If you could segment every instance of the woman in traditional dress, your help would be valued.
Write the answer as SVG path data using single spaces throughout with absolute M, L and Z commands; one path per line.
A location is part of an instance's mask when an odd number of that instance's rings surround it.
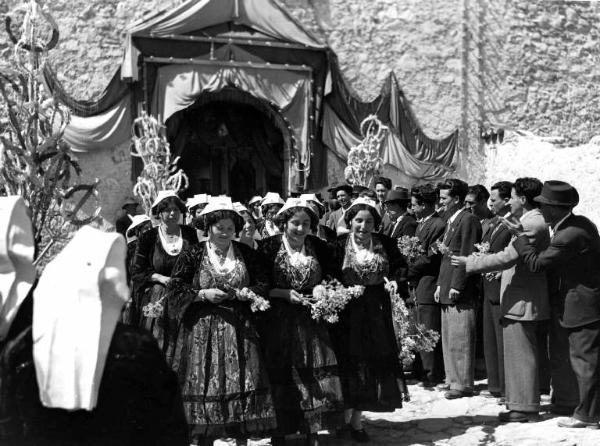
M 403 394 L 406 390 L 392 318 L 391 300 L 384 286 L 385 279 L 392 281 L 403 280 L 406 264 L 394 241 L 388 237 L 375 233 L 382 220 L 374 200 L 364 197 L 355 200 L 346 212 L 345 220 L 351 233 L 339 236 L 336 248 L 336 259 L 344 286 L 360 285 L 365 286 L 363 295 L 350 301 L 340 315 L 340 320 L 333 329 L 340 368 L 344 396 L 346 428 L 356 442 L 367 442 L 371 440 L 361 424 L 361 411 L 391 412 L 402 406 Z
M 257 224 L 255 219 L 251 212 L 245 206 L 238 202 L 235 203 L 233 203 L 234 208 L 240 215 L 244 219 L 244 224 L 237 240 L 241 243 L 245 244 L 253 249 L 258 249 L 258 241 L 262 239 L 256 228 Z
M 164 350 L 168 333 L 166 315 L 164 311 L 156 317 L 144 315 L 144 307 L 150 304 L 163 303 L 167 285 L 168 285 L 173 267 L 183 249 L 198 242 L 195 230 L 187 226 L 179 224 L 181 214 L 186 210 L 184 204 L 173 191 L 160 191 L 151 208 L 153 216 L 159 219 L 160 224 L 144 233 L 139 239 L 132 267 L 133 302 L 132 309 L 137 316 L 137 323 L 132 324 L 150 330 L 159 343 L 160 348 Z
M 229 197 L 215 197 L 203 211 L 203 223 L 208 239 L 183 252 L 174 269 L 169 287 L 168 314 L 179 335 L 167 353 L 168 360 L 178 375 L 193 443 L 211 444 L 215 438 L 233 437 L 241 444 L 250 436 L 268 436 L 276 424 L 269 382 L 259 346 L 259 338 L 248 294 L 265 295 L 268 289 L 268 279 L 265 272 L 264 263 L 258 253 L 247 246 L 232 240 L 242 227 L 242 218 L 235 211 Z
M 330 248 L 325 242 L 309 233 L 318 225 L 318 217 L 304 200 L 290 198 L 279 212 L 277 218 L 283 226 L 284 233 L 261 241 L 260 248 L 267 258 L 267 268 L 271 275 L 272 288 L 269 294 L 272 308 L 265 315 L 263 334 L 267 362 L 275 401 L 278 426 L 278 433 L 273 439 L 273 444 L 283 444 L 285 435 L 299 431 L 307 436 L 307 444 L 316 445 L 318 430 L 340 427 L 342 420 L 342 397 L 336 359 L 327 323 L 312 320 L 310 309 L 302 303 L 303 295 L 311 295 L 314 287 L 324 279 L 333 265 Z
M 279 234 L 281 233 L 281 229 L 274 220 L 274 218 L 285 203 L 278 193 L 274 192 L 268 192 L 265 196 L 261 203 L 261 213 L 263 218 L 259 225 L 258 230 L 261 238 L 264 238 Z
M 131 282 L 132 268 L 138 241 L 142 234 L 151 228 L 152 228 L 152 221 L 147 215 L 143 214 L 141 215 L 136 215 L 131 217 L 132 221 L 126 232 L 127 250 L 126 262 L 127 282 L 131 287 Z M 136 313 L 131 297 L 126 304 L 123 313 L 122 322 L 129 324 L 137 325 L 140 315 Z

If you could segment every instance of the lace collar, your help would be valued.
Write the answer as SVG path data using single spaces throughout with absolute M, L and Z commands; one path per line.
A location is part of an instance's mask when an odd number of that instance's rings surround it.
M 233 249 L 233 245 L 230 243 L 225 259 L 221 260 L 214 247 L 210 240 L 207 240 L 206 245 L 206 249 L 209 261 L 213 267 L 215 271 L 219 274 L 227 274 L 232 272 L 235 268 L 237 264 L 234 253 Z
M 183 246 L 183 238 L 181 232 L 181 227 L 178 227 L 178 234 L 173 242 L 168 241 L 167 235 L 163 227 L 159 226 L 158 228 L 159 238 L 162 246 L 166 253 L 172 256 L 178 255 L 181 251 Z

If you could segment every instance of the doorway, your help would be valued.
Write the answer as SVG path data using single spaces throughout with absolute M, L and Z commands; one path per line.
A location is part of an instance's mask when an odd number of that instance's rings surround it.
M 268 104 L 242 91 L 232 88 L 228 88 L 216 93 L 203 93 L 193 105 L 171 116 L 166 122 L 168 138 L 173 156 L 181 156 L 178 164 L 188 176 L 190 184 L 183 197 L 201 193 L 215 195 L 226 194 L 231 196 L 234 201 L 246 202 L 254 195 L 264 195 L 267 191 L 286 193 L 285 182 L 287 178 L 287 140 L 290 136 L 283 130 L 283 118 Z

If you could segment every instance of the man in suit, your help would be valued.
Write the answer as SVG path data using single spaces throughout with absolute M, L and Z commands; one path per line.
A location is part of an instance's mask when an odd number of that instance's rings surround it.
M 440 203 L 445 207 L 448 217 L 443 242 L 448 251 L 443 255 L 434 298 L 442 304 L 442 342 L 446 379 L 449 389 L 444 396 L 449 399 L 473 395 L 476 325 L 477 278 L 467 276 L 464 266 L 453 266 L 450 259 L 451 255 L 467 256 L 474 252 L 476 243 L 480 242 L 482 233 L 481 226 L 476 216 L 464 209 L 464 200 L 469 188 L 463 180 L 450 179 L 440 186 Z
M 408 207 L 411 205 L 411 198 L 407 189 L 403 188 L 402 189 L 390 191 L 384 204 L 387 210 L 391 223 L 384 234 L 392 238 L 397 239 L 403 236 L 414 236 L 416 231 L 417 222 L 413 215 L 407 212 Z
M 465 198 L 465 208 L 478 217 L 482 226 L 483 234 L 487 229 L 486 225 L 490 222 L 494 215 L 488 206 L 488 201 L 490 197 L 490 193 L 484 185 L 478 184 L 470 186 L 466 197 Z
M 538 252 L 528 236 L 519 225 L 514 225 L 513 230 L 519 235 L 514 243 L 515 248 L 526 265 L 533 271 L 547 271 L 552 278 L 550 293 L 554 304 L 559 308 L 560 324 L 568 331 L 570 360 L 577 379 L 579 390 L 579 402 L 570 418 L 558 420 L 558 426 L 570 428 L 590 427 L 597 428 L 600 421 L 600 237 L 596 227 L 588 218 L 578 215 L 573 215 L 572 211 L 579 201 L 578 191 L 569 184 L 561 181 L 546 181 L 541 193 L 535 200 L 540 203 L 541 211 L 553 234 L 549 246 L 545 251 Z
M 548 298 L 546 273 L 542 272 L 532 272 L 520 259 L 515 248 L 511 242 L 504 250 L 484 256 L 472 255 L 468 257 L 453 257 L 452 262 L 456 265 L 466 265 L 466 273 L 488 273 L 501 270 L 500 291 L 500 315 L 502 322 L 502 332 L 506 389 L 506 406 L 509 411 L 499 414 L 500 421 L 522 422 L 537 418 L 540 409 L 538 336 L 541 324 L 548 319 L 550 313 Z M 510 205 L 512 218 L 518 219 L 526 230 L 531 232 L 536 249 L 545 250 L 549 243 L 549 233 L 543 217 L 534 198 L 542 191 L 542 183 L 536 178 L 518 178 L 511 189 Z M 502 223 L 502 229 L 508 231 L 507 227 Z
M 501 274 L 492 272 L 482 275 L 481 288 L 483 293 L 482 312 L 483 334 L 483 348 L 488 380 L 488 391 L 481 391 L 480 395 L 491 397 L 503 397 L 505 392 L 504 362 L 502 328 L 500 324 L 501 317 L 500 304 L 500 280 Z M 510 242 L 511 235 L 507 228 L 502 224 L 497 216 L 503 216 L 510 211 L 509 201 L 511 197 L 512 182 L 502 181 L 492 185 L 489 200 L 493 217 L 487 221 L 483 229 L 482 244 L 489 244 L 489 253 L 495 253 L 503 251 Z
M 347 231 L 346 225 L 344 219 L 345 212 L 350 206 L 352 202 L 351 198 L 353 190 L 351 185 L 343 184 L 333 188 L 332 193 L 340 205 L 340 208 L 331 212 L 327 221 L 327 226 L 335 231 L 339 234 Z
M 376 181 L 375 186 L 375 190 L 377 198 L 379 211 L 382 217 L 382 221 L 380 225 L 380 232 L 385 234 L 391 222 L 388 214 L 384 204 L 390 191 L 392 187 L 392 182 L 389 178 L 383 177 L 379 177 Z
M 441 305 L 434 300 L 434 295 L 441 262 L 441 254 L 432 248 L 437 240 L 443 236 L 445 229 L 445 223 L 435 211 L 435 204 L 438 199 L 437 191 L 432 185 L 427 184 L 413 189 L 411 200 L 413 209 L 418 219 L 418 224 L 416 230 L 416 235 L 420 240 L 423 254 L 413 262 L 409 262 L 408 279 L 411 284 L 416 284 L 414 291 L 417 308 L 417 321 L 427 328 L 441 333 Z M 432 352 L 419 352 L 422 364 L 423 382 L 423 387 L 432 387 L 441 382 L 444 376 L 442 346 L 441 339 Z

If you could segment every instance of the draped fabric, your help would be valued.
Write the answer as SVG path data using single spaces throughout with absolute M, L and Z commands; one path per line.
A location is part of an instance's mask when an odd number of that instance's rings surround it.
M 311 79 L 306 73 L 288 71 L 263 69 L 248 67 L 240 68 L 234 67 L 187 65 L 168 65 L 159 68 L 157 73 L 151 110 L 156 112 L 160 120 L 165 121 L 175 113 L 192 105 L 203 92 L 215 92 L 227 87 L 234 87 L 273 104 L 287 122 L 304 166 L 310 166 L 309 129 L 309 112 L 311 89 Z M 293 163 L 289 163 L 290 172 L 288 185 L 289 189 L 298 182 L 297 173 L 293 168 Z
M 306 30 L 284 9 L 280 7 L 272 0 L 189 0 L 169 11 L 161 11 L 151 18 L 145 18 L 133 24 L 128 31 L 125 44 L 125 53 L 121 69 L 122 78 L 138 79 L 138 73 L 137 60 L 140 53 L 134 45 L 134 37 L 138 35 L 151 34 L 157 36 L 182 35 L 223 23 L 232 22 L 249 26 L 274 39 L 301 44 L 308 47 L 323 48 L 322 44 Z
M 160 11 L 133 24 L 127 31 L 123 63 L 102 95 L 96 101 L 78 101 L 67 94 L 51 69 L 45 69 L 45 80 L 51 91 L 70 107 L 74 115 L 65 136 L 75 151 L 90 151 L 120 145 L 129 139 L 132 120 L 146 99 L 145 108 L 164 122 L 175 113 L 202 99 L 207 92 L 219 92 L 226 88 L 236 88 L 261 101 L 277 115 L 276 124 L 284 134 L 284 171 L 289 172 L 287 190 L 294 190 L 303 178 L 305 187 L 317 189 L 340 178 L 327 178 L 327 149 L 344 163 L 350 149 L 361 141 L 360 122 L 373 113 L 391 130 L 380 148 L 386 170 L 399 184 L 413 184 L 419 181 L 433 181 L 449 175 L 459 166 L 458 130 L 441 139 L 431 139 L 422 131 L 395 76 L 391 72 L 376 99 L 363 103 L 345 82 L 335 53 L 307 31 L 273 0 L 189 0 L 170 10 Z M 137 81 L 142 62 L 145 68 L 145 85 Z M 258 154 L 268 168 L 272 168 L 266 151 Z M 180 63 L 192 58 L 197 64 Z M 303 164 L 305 171 L 299 173 L 299 163 Z

